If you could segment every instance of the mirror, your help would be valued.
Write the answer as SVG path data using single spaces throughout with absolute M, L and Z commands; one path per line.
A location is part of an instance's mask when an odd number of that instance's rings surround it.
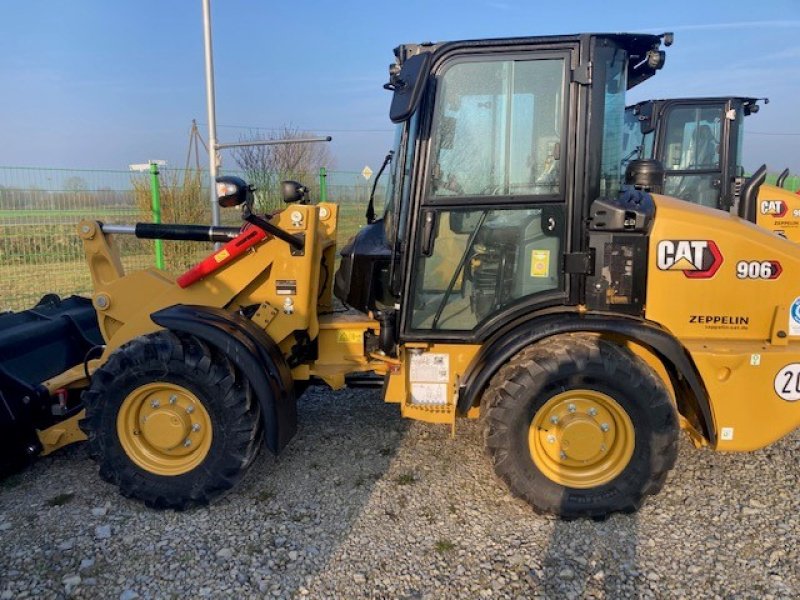
M 216 185 L 217 201 L 220 206 L 226 208 L 245 204 L 250 205 L 252 202 L 252 194 L 253 188 L 246 183 L 243 179 L 235 176 L 219 176 L 215 178 Z
M 296 181 L 290 180 L 282 181 L 282 195 L 284 203 L 292 203 L 307 204 L 309 200 L 308 200 L 307 196 L 309 189 Z
M 638 117 L 642 134 L 647 134 L 653 132 L 655 129 L 655 125 L 653 117 L 654 106 L 652 102 L 648 102 L 639 106 Z
M 403 64 L 399 72 L 390 74 L 390 82 L 383 87 L 393 91 L 393 96 L 390 109 L 390 118 L 393 123 L 399 123 L 407 121 L 413 114 L 418 106 L 427 80 L 431 58 L 431 53 L 423 52 L 407 59 Z

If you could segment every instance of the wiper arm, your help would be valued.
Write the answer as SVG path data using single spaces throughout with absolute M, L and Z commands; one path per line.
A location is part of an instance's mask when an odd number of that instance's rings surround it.
M 371 224 L 375 221 L 374 198 L 378 182 L 382 174 L 387 166 L 391 161 L 393 157 L 394 151 L 390 150 L 386 156 L 374 180 L 366 212 L 366 218 L 367 224 Z

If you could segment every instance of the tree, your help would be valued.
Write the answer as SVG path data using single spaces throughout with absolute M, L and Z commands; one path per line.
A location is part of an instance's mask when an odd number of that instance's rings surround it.
M 63 185 L 65 191 L 72 192 L 84 192 L 89 190 L 89 186 L 85 179 L 81 177 L 77 176 L 70 176 L 65 180 Z
M 265 146 L 249 146 L 237 148 L 233 152 L 236 163 L 245 174 L 248 181 L 257 188 L 255 196 L 258 209 L 265 212 L 279 208 L 282 203 L 280 193 L 280 182 L 289 179 L 297 180 L 309 187 L 316 187 L 316 176 L 320 167 L 331 167 L 333 162 L 328 146 L 323 142 L 318 143 L 294 143 Z M 292 126 L 284 126 L 281 130 L 267 134 L 255 130 L 239 138 L 243 142 L 289 140 L 316 136 L 313 132 L 302 131 Z

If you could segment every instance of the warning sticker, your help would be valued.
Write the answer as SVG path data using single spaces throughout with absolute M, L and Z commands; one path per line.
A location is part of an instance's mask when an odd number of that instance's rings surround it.
M 214 255 L 214 258 L 217 263 L 220 263 L 226 259 L 230 256 L 230 253 L 226 250 L 221 250 L 221 251 Z
M 411 354 L 409 357 L 409 377 L 411 382 L 416 382 L 447 383 L 449 380 L 449 354 L 425 353 L 420 354 Z
M 297 285 L 296 280 L 276 280 L 276 293 L 279 295 L 295 295 L 297 292 Z
M 535 249 L 531 251 L 531 277 L 549 277 L 550 271 L 550 250 L 537 250 Z
M 432 405 L 447 405 L 447 385 L 443 383 L 411 383 L 411 401 L 413 404 Z
M 363 334 L 361 330 L 339 330 L 337 333 L 337 343 L 356 343 L 362 341 L 363 337 Z

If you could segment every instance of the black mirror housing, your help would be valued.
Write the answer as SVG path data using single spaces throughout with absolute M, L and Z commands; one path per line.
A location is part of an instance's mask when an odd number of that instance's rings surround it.
M 308 192 L 308 188 L 296 181 L 291 180 L 282 181 L 282 196 L 285 203 L 292 203 L 307 204 L 309 200 L 307 196 Z
M 244 204 L 250 204 L 252 188 L 241 177 L 231 176 L 219 176 L 215 178 L 218 202 L 219 206 L 224 208 L 236 206 Z
M 407 121 L 414 113 L 419 104 L 428 76 L 432 54 L 426 51 L 407 58 L 398 72 L 393 69 L 390 75 L 390 82 L 383 87 L 394 92 L 390 108 L 390 119 L 395 124 Z

